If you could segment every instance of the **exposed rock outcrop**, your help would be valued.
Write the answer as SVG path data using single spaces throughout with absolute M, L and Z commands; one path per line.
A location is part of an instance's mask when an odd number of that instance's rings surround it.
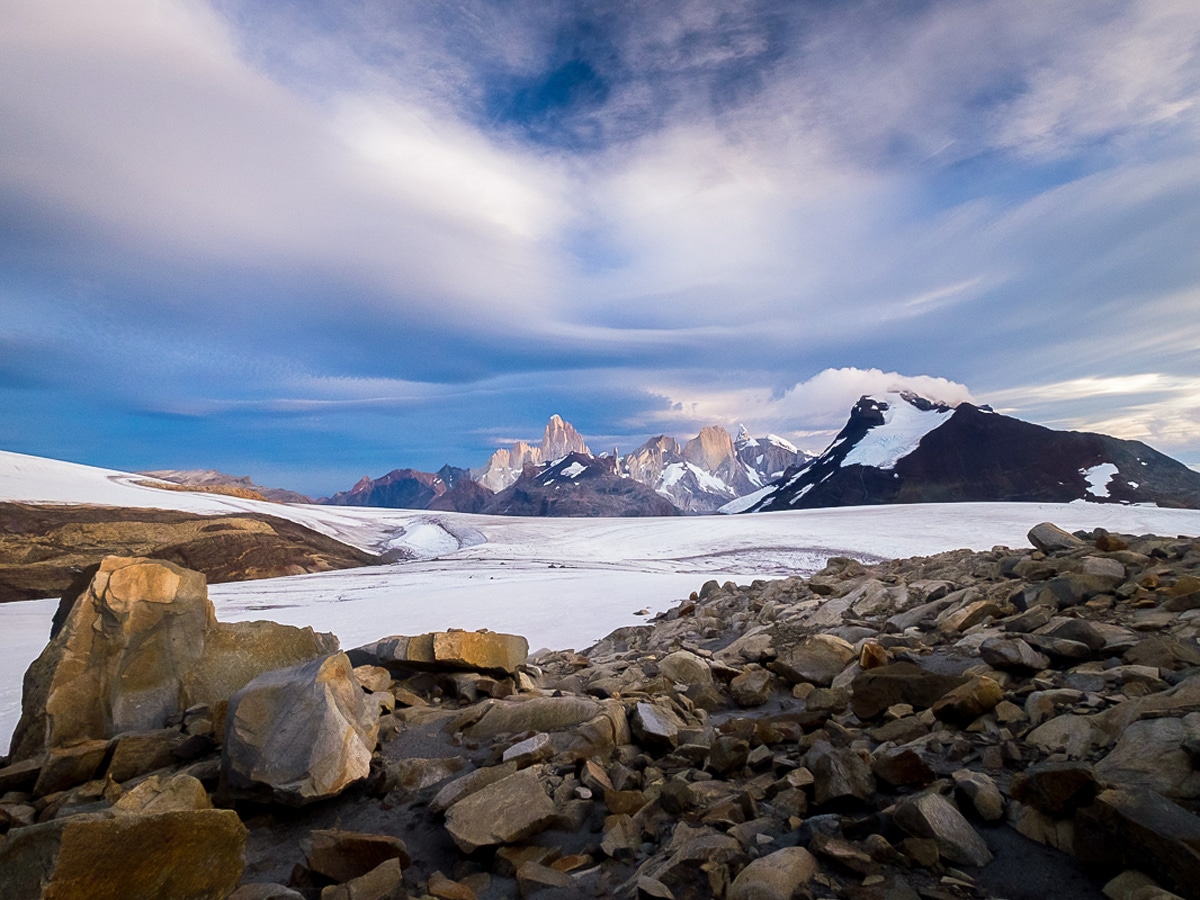
M 12 759 L 27 760 L 45 751 L 89 740 L 106 741 L 120 733 L 157 730 L 195 704 L 217 704 L 258 674 L 336 649 L 336 638 L 270 622 L 217 624 L 203 575 L 169 563 L 140 558 L 106 557 L 77 596 L 63 596 L 53 638 L 25 675 L 21 717 L 13 738 Z
M 210 584 L 282 576 L 373 565 L 379 558 L 288 520 L 272 516 L 249 514 L 208 516 L 170 510 L 0 503 L 0 602 L 61 596 L 81 572 L 108 555 L 152 557 L 202 572 Z

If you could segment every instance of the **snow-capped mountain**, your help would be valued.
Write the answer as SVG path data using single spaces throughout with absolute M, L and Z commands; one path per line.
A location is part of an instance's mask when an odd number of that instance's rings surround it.
M 802 466 L 813 458 L 810 455 L 800 450 L 787 440 L 775 434 L 768 434 L 764 437 L 758 438 L 751 437 L 745 426 L 741 425 L 734 446 L 738 459 L 758 476 L 758 485 L 764 485 L 779 479 L 790 468 Z
M 661 435 L 652 439 L 622 458 L 621 465 L 628 476 L 655 489 L 682 510 L 695 513 L 712 512 L 729 502 L 756 490 L 780 476 L 790 467 L 807 461 L 807 456 L 782 438 L 772 435 L 757 439 L 750 437 L 743 425 L 736 441 L 721 426 L 707 426 L 681 447 L 675 439 Z
M 766 511 L 891 503 L 994 501 L 1144 503 L 1172 507 L 1200 508 L 1200 474 L 1144 444 L 1093 433 L 1057 431 L 995 413 L 988 407 L 962 403 L 953 408 L 903 391 L 879 397 L 862 396 L 851 412 L 846 425 L 823 454 L 766 487 L 724 506 L 722 512 Z
M 670 501 L 642 483 L 619 473 L 619 460 L 613 456 L 595 457 L 588 453 L 573 452 L 542 466 L 529 465 L 517 481 L 490 499 L 480 511 L 500 515 L 577 517 L 600 516 L 676 516 L 680 512 Z
M 499 492 L 516 482 L 528 465 L 539 465 L 559 459 L 570 453 L 590 454 L 591 452 L 580 435 L 572 425 L 556 414 L 551 416 L 540 444 L 535 446 L 523 441 L 515 441 L 511 447 L 496 450 L 484 466 L 471 470 L 471 477 L 478 483 L 494 492 Z

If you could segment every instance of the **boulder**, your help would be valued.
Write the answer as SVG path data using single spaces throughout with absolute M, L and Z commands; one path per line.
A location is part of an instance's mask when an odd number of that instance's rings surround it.
M 445 784 L 434 796 L 429 805 L 430 810 L 435 813 L 444 812 L 456 803 L 468 796 L 517 772 L 518 767 L 516 763 L 509 762 L 499 765 L 482 768 L 462 775 Z
M 390 762 L 385 766 L 383 788 L 388 791 L 397 790 L 414 793 L 445 781 L 463 770 L 467 761 L 462 757 L 434 758 L 406 757 Z
M 990 776 L 984 773 L 965 770 L 954 772 L 953 777 L 956 790 L 971 803 L 979 817 L 988 822 L 998 821 L 1004 817 L 1005 807 L 1003 796 Z
M 259 676 L 230 698 L 222 757 L 222 770 L 233 789 L 267 793 L 283 802 L 298 805 L 336 795 L 348 785 L 367 776 L 378 733 L 377 711 L 353 678 L 351 662 L 344 652 Z
M 990 711 L 1004 699 L 1003 689 L 994 679 L 984 676 L 976 676 L 966 683 L 950 691 L 933 704 L 932 711 L 938 719 L 961 727 L 965 727 L 982 715 Z
M 1141 720 L 1128 726 L 1113 750 L 1096 764 L 1095 773 L 1101 781 L 1113 786 L 1149 788 L 1173 799 L 1192 799 L 1200 797 L 1200 772 L 1194 767 L 1193 756 L 1186 748 L 1200 746 L 1200 713 L 1191 713 L 1182 718 L 1167 717 Z
M 604 708 L 598 701 L 586 697 L 565 695 L 560 697 L 538 697 L 493 701 L 486 705 L 480 718 L 473 724 L 464 729 L 464 734 L 472 738 L 491 737 L 500 734 L 516 734 L 529 731 L 551 733 L 575 728 L 591 720 L 601 713 Z
M 1086 543 L 1072 534 L 1048 522 L 1044 522 L 1035 526 L 1029 531 L 1027 536 L 1032 546 L 1045 553 L 1051 553 L 1074 550 L 1086 547 Z
M 130 814 L 149 814 L 212 809 L 212 803 L 201 782 L 193 776 L 181 773 L 171 776 L 151 776 L 118 798 L 112 807 L 115 812 Z
M 854 750 L 833 748 L 827 741 L 818 741 L 807 754 L 807 768 L 812 772 L 814 779 L 814 797 L 818 805 L 840 800 L 853 799 L 866 802 L 875 792 L 875 780 L 869 764 Z
M 393 858 L 382 863 L 371 870 L 342 884 L 327 886 L 321 892 L 321 900 L 392 900 L 397 897 L 402 889 L 402 869 L 400 863 Z
M 216 624 L 203 575 L 162 561 L 108 556 L 101 562 L 95 576 L 69 608 L 59 630 L 25 674 L 21 715 L 12 743 L 12 759 L 23 760 L 72 741 L 108 738 L 123 731 L 145 731 L 163 727 L 169 717 L 182 711 L 184 678 L 202 656 L 205 633 Z
M 902 661 L 857 674 L 851 683 L 852 698 L 851 709 L 860 719 L 867 720 L 874 718 L 895 704 L 906 703 L 918 709 L 928 708 L 950 691 L 970 680 L 969 676 L 954 676 L 931 672 L 915 664 Z
M 1055 761 L 1035 764 L 1014 775 L 1010 784 L 1009 792 L 1012 798 L 1041 812 L 1060 818 L 1069 817 L 1080 807 L 1091 803 L 1097 792 L 1097 781 L 1091 766 L 1084 762 L 1059 762 Z
M 311 832 L 300 842 L 309 870 L 318 875 L 335 882 L 346 882 L 366 874 L 386 861 L 396 860 L 400 867 L 408 867 L 411 861 L 406 845 L 401 839 L 392 836 L 335 829 L 319 829 Z
M 151 731 L 122 734 L 113 741 L 113 753 L 105 774 L 117 782 L 122 782 L 177 763 L 176 751 L 180 749 L 188 737 L 177 728 L 167 728 Z
M 160 900 L 164 898 L 194 898 L 198 900 L 223 900 L 233 892 L 242 877 L 247 832 L 234 811 L 208 809 L 143 815 L 111 813 L 80 814 L 14 830 L 0 847 L 0 896 L 8 898 L 62 897 L 117 898 L 124 900 Z
M 697 706 L 710 711 L 720 709 L 724 704 L 716 688 L 710 666 L 700 657 L 688 651 L 682 650 L 666 655 L 659 663 L 660 673 L 674 684 L 681 684 L 685 686 L 685 694 Z
M 1076 853 L 1082 862 L 1105 866 L 1122 865 L 1144 871 L 1184 896 L 1194 896 L 1196 887 L 1200 882 L 1200 818 L 1155 792 L 1141 788 L 1107 790 L 1098 795 L 1092 805 L 1080 811 L 1076 817 Z
M 642 701 L 637 703 L 634 714 L 631 718 L 631 726 L 633 733 L 640 741 L 661 747 L 676 747 L 679 741 L 679 730 L 685 725 L 674 712 L 667 708 L 651 703 Z
M 1036 651 L 1020 638 L 1002 638 L 996 637 L 984 640 L 979 649 L 981 658 L 987 663 L 997 669 L 1014 670 L 1020 672 L 1036 672 L 1049 667 L 1050 661 L 1048 657 Z
M 745 867 L 734 880 L 726 896 L 726 900 L 790 900 L 800 888 L 808 884 L 817 873 L 817 861 L 808 850 L 801 847 L 786 847 L 755 860 Z
M 894 816 L 896 823 L 914 837 L 934 839 L 937 843 L 940 855 L 949 861 L 970 866 L 983 866 L 991 862 L 993 858 L 982 839 L 953 803 L 937 793 L 930 791 L 902 800 L 896 805 Z
M 159 730 L 191 706 L 202 703 L 215 707 L 259 674 L 329 654 L 338 647 L 334 636 L 269 622 L 217 623 L 202 574 L 166 562 L 140 558 L 106 557 L 78 595 L 63 596 L 50 642 L 25 675 L 21 718 L 12 742 L 14 761 L 33 757 L 47 749 L 82 740 L 103 740 L 124 733 L 143 733 Z M 131 759 L 134 742 L 119 752 L 118 773 L 127 778 L 145 772 L 152 761 Z
M 332 634 L 314 632 L 311 627 L 300 628 L 268 621 L 250 621 L 233 623 L 217 622 L 206 634 L 203 652 L 185 678 L 185 704 L 189 706 L 203 703 L 213 706 L 229 698 L 255 678 L 267 672 L 290 667 L 335 653 L 339 648 L 339 640 Z
M 746 708 L 756 707 L 764 705 L 770 697 L 771 675 L 767 670 L 760 668 L 754 668 L 734 677 L 730 682 L 730 692 L 734 701 L 739 707 Z
M 833 680 L 843 669 L 857 658 L 853 645 L 833 635 L 815 634 L 779 650 L 776 660 L 769 666 L 793 684 L 810 683 L 819 686 L 829 686 Z
M 463 852 L 471 853 L 483 847 L 512 843 L 534 835 L 549 827 L 556 815 L 555 806 L 543 789 L 535 769 L 524 769 L 479 790 L 458 801 L 446 811 L 446 827 L 451 837 Z
M 934 780 L 935 773 L 923 757 L 910 747 L 900 747 L 882 748 L 876 751 L 872 758 L 871 769 L 874 775 L 893 786 L 928 784 Z
M 395 635 L 352 650 L 348 652 L 355 665 L 375 665 L 392 669 L 403 668 L 440 671 L 467 670 L 515 675 L 518 666 L 524 664 L 528 655 L 528 643 L 523 636 L 481 630 L 473 632 L 452 630 L 411 636 Z
M 45 755 L 33 792 L 35 796 L 43 796 L 68 789 L 92 780 L 97 776 L 107 754 L 109 743 L 103 740 L 81 740 L 65 746 L 52 747 Z

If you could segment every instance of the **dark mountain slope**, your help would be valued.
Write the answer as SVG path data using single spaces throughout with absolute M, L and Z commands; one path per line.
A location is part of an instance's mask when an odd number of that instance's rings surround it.
M 1093 433 L 1058 431 L 997 414 L 986 408 L 964 403 L 952 410 L 909 395 L 890 395 L 887 402 L 864 396 L 854 408 L 846 425 L 827 451 L 803 468 L 789 473 L 751 509 L 761 511 L 873 504 L 977 501 L 1150 503 L 1166 507 L 1200 508 L 1200 474 L 1142 443 Z M 896 425 L 898 412 L 915 424 L 906 431 Z M 896 403 L 907 403 L 916 411 L 891 408 Z

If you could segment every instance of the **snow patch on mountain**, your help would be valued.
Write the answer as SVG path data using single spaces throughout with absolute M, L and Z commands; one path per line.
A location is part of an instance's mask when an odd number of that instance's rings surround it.
M 1108 486 L 1113 477 L 1119 474 L 1117 466 L 1111 463 L 1102 463 L 1089 468 L 1081 469 L 1080 473 L 1088 483 L 1087 493 L 1094 497 L 1105 498 L 1110 497 Z M 1136 483 L 1130 482 L 1130 486 L 1137 487 Z
M 842 460 L 843 467 L 857 464 L 887 470 L 893 468 L 898 461 L 914 451 L 926 435 L 944 423 L 953 413 L 954 409 L 937 407 L 925 410 L 921 409 L 909 402 L 898 402 L 892 401 L 883 412 L 884 424 L 871 429 Z

